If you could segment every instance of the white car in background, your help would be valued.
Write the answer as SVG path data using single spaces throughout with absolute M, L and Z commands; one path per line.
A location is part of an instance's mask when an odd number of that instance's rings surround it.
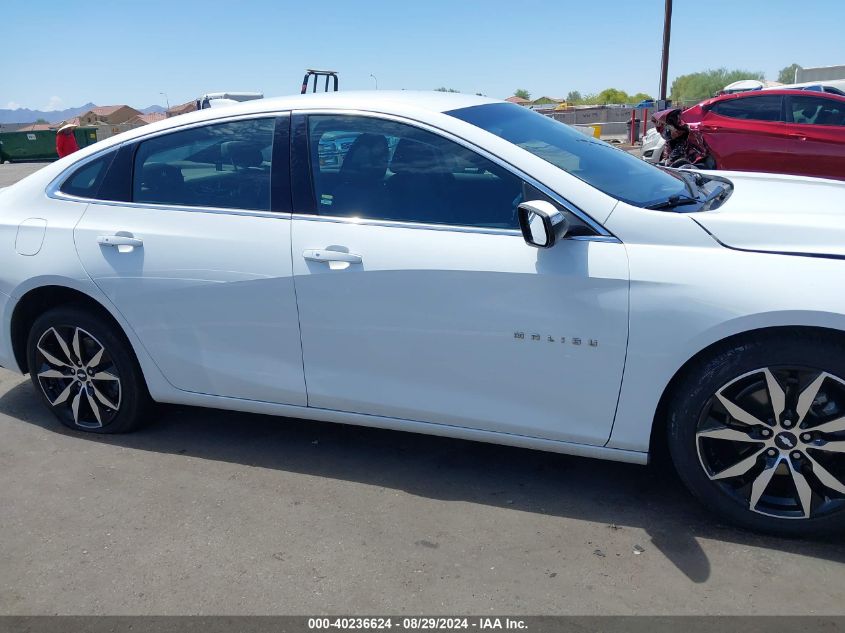
M 465 94 L 382 92 L 312 94 L 191 113 L 127 132 L 77 152 L 0 192 L 0 366 L 30 374 L 36 393 L 65 426 L 94 433 L 126 432 L 145 422 L 151 400 L 413 431 L 644 464 L 652 452 L 667 444 L 682 481 L 714 512 L 742 526 L 780 534 L 805 535 L 845 528 L 845 299 L 839 290 L 845 270 L 845 183 L 788 176 L 662 170 L 523 107 Z M 320 161 L 323 140 L 331 138 L 340 160 Z
M 657 131 L 655 127 L 648 129 L 641 142 L 641 158 L 646 161 L 652 164 L 656 164 L 660 161 L 666 141 Z
M 225 107 L 238 104 L 244 102 L 262 99 L 264 98 L 263 93 L 257 92 L 218 92 L 216 93 L 208 93 L 196 100 L 197 110 Z

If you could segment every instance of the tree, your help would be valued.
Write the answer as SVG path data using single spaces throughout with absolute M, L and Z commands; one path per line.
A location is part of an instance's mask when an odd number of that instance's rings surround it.
M 439 92 L 458 93 L 461 91 L 452 88 L 440 87 L 435 89 L 435 91 Z
M 671 88 L 671 100 L 678 102 L 700 101 L 712 97 L 727 85 L 736 81 L 749 79 L 763 81 L 764 77 L 763 73 L 758 71 L 734 70 L 729 70 L 725 68 L 718 68 L 680 76 L 673 81 Z
M 640 92 L 630 97 L 632 103 L 636 104 L 644 101 L 653 101 L 653 97 L 645 93 Z
M 39 118 L 34 122 L 37 124 L 45 124 L 49 122 L 45 119 L 43 118 Z
M 582 101 L 582 96 L 580 92 L 576 90 L 568 92 L 566 99 L 567 103 L 573 104 L 578 103 Z
M 796 63 L 794 63 L 780 70 L 777 81 L 781 83 L 788 84 L 795 83 L 795 76 L 796 70 L 803 68 Z
M 624 104 L 630 101 L 629 95 L 624 91 L 613 88 L 609 88 L 600 92 L 596 97 L 597 103 L 600 104 Z
M 528 90 L 524 89 L 518 89 L 514 91 L 514 96 L 524 99 L 529 100 L 531 99 L 531 94 Z

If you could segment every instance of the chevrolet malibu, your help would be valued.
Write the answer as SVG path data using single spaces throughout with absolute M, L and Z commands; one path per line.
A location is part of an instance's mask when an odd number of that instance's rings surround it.
M 661 446 L 667 446 L 681 480 L 719 516 L 750 529 L 801 536 L 845 529 L 845 229 L 845 184 L 820 179 L 732 172 L 709 173 L 662 170 L 525 108 L 480 97 L 438 93 L 349 92 L 264 100 L 176 117 L 86 147 L 0 192 L 0 366 L 30 374 L 36 393 L 64 425 L 97 434 L 130 431 L 142 423 L 153 400 L 427 433 L 642 464 Z M 337 160 L 321 160 L 327 143 L 336 148 Z

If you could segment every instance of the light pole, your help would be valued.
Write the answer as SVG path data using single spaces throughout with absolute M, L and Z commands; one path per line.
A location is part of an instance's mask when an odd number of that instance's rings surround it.
M 170 106 L 168 97 L 166 93 L 165 92 L 161 92 L 158 94 L 165 96 L 166 104 L 167 104 L 167 108 L 168 112 L 170 110 Z
M 370 74 L 369 76 L 374 79 L 375 85 L 375 89 L 378 90 L 378 82 L 376 77 L 374 74 Z
M 665 0 L 664 28 L 663 35 L 663 46 L 661 62 L 661 76 L 659 96 L 660 100 L 665 101 L 667 96 L 668 68 L 672 9 L 672 0 Z

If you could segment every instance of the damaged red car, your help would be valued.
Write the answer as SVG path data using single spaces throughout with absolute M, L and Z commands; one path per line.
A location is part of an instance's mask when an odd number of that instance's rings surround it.
M 831 94 L 794 90 L 766 90 L 720 96 L 703 102 L 681 113 L 682 120 L 706 148 L 706 152 L 718 169 L 783 173 L 845 180 L 845 97 Z

